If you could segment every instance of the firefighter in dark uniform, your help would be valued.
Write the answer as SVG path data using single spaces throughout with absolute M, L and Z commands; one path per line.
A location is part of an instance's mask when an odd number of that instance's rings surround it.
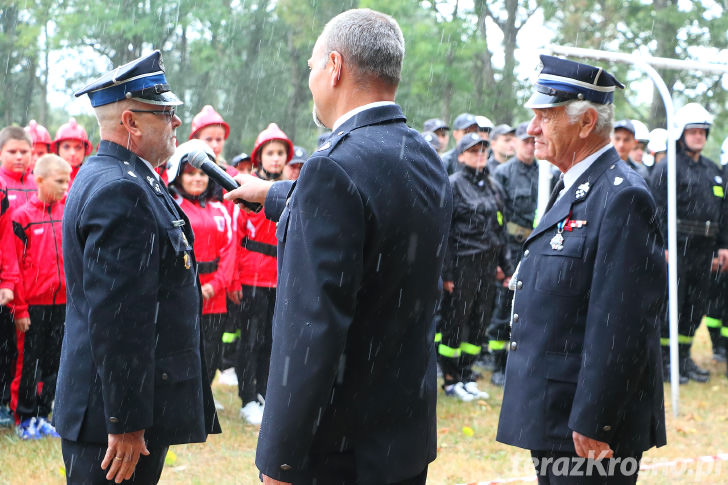
M 153 168 L 168 160 L 176 148 L 176 128 L 181 124 L 174 107 L 182 103 L 168 88 L 159 50 L 111 71 L 75 94 L 88 94 L 98 119 L 102 139 L 96 156 L 89 158 L 81 168 L 68 195 L 63 222 L 63 256 L 68 287 L 66 321 L 58 376 L 54 415 L 56 430 L 61 436 L 67 484 L 107 484 L 111 480 L 142 484 L 157 484 L 169 445 L 205 441 L 208 433 L 220 432 L 204 362 L 200 330 L 201 296 L 193 245 L 194 238 L 188 219 L 169 194 Z
M 535 157 L 555 164 L 563 174 L 542 218 L 524 243 L 522 258 L 510 284 L 515 289 L 510 350 L 497 441 L 531 450 L 540 484 L 596 485 L 636 483 L 641 455 L 646 449 L 666 444 L 660 357 L 659 326 L 664 312 L 666 275 L 662 238 L 655 216 L 656 206 L 645 181 L 623 163 L 609 141 L 612 124 L 614 89 L 623 85 L 603 69 L 542 54 L 543 68 L 527 106 L 535 112 L 527 131 L 535 137 Z M 629 458 L 630 467 L 617 466 Z M 586 463 L 575 458 L 588 458 Z
M 479 124 L 476 116 L 470 113 L 461 113 L 454 119 L 452 135 L 456 145 L 466 134 L 478 132 L 479 128 Z M 457 147 L 454 148 L 442 154 L 441 157 L 449 175 L 458 171 L 462 167 L 458 159 Z
M 677 110 L 676 116 L 678 133 L 676 166 L 677 188 L 678 300 L 678 328 L 679 370 L 681 384 L 691 380 L 703 383 L 709 381 L 709 372 L 696 364 L 691 357 L 690 351 L 695 333 L 705 312 L 711 280 L 711 263 L 716 252 L 721 266 L 728 262 L 728 222 L 728 203 L 725 198 L 725 183 L 721 169 L 711 160 L 701 155 L 707 139 L 713 118 L 701 105 L 690 103 Z M 651 186 L 658 208 L 658 216 L 665 236 L 667 225 L 667 163 L 655 165 L 651 180 Z M 669 362 L 669 330 L 666 318 L 662 334 L 663 355 L 666 379 Z
M 718 266 L 718 259 L 714 257 L 712 267 L 711 283 L 706 311 L 705 322 L 710 335 L 713 352 L 713 359 L 719 362 L 726 362 L 728 351 L 728 273 L 728 267 Z M 721 167 L 724 184 L 728 183 L 728 137 L 721 145 Z
M 516 155 L 505 163 L 497 167 L 494 174 L 495 180 L 502 186 L 505 196 L 504 218 L 507 237 L 507 249 L 510 261 L 519 261 L 522 245 L 533 229 L 538 200 L 539 169 L 534 156 L 534 138 L 527 133 L 528 121 L 519 125 L 516 130 Z M 510 337 L 510 329 L 509 325 L 513 295 L 512 291 L 500 284 L 496 284 L 496 303 L 487 333 L 489 348 L 493 356 L 495 366 L 491 379 L 491 383 L 498 386 L 504 386 L 507 351 L 506 347 Z
M 630 158 L 630 153 L 639 143 L 636 138 L 636 128 L 632 121 L 626 119 L 615 122 L 613 126 L 612 142 L 621 159 L 631 168 L 641 175 L 646 180 L 648 176 L 648 170 L 646 166 L 641 163 L 637 163 Z
M 462 169 L 449 177 L 453 192 L 453 212 L 445 259 L 443 265 L 443 278 L 444 295 L 442 305 L 441 340 L 438 346 L 438 357 L 444 380 L 443 386 L 446 393 L 465 401 L 487 397 L 487 393 L 478 389 L 472 371 L 472 365 L 481 353 L 481 348 L 494 306 L 495 290 L 493 283 L 499 265 L 508 276 L 513 269 L 507 255 L 503 216 L 505 196 L 501 187 L 493 178 L 486 166 L 488 142 L 475 133 L 464 135 L 457 146 L 458 158 L 463 165 Z

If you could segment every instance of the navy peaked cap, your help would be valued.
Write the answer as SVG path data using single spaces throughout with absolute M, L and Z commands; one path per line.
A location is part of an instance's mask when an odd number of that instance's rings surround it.
M 441 149 L 441 145 L 438 137 L 433 132 L 429 131 L 423 131 L 421 134 L 424 139 L 435 151 L 439 151 Z
M 178 97 L 171 91 L 164 74 L 164 68 L 160 51 L 156 50 L 150 54 L 134 60 L 103 75 L 75 93 L 76 98 L 87 93 L 93 107 L 96 107 L 120 101 L 124 99 L 134 99 L 145 103 L 163 106 L 175 106 L 183 104 Z
M 456 154 L 462 154 L 462 153 L 476 145 L 481 144 L 486 148 L 490 147 L 490 142 L 482 138 L 476 133 L 468 133 L 462 137 L 460 141 L 456 144 Z
M 547 55 L 540 56 L 543 67 L 534 87 L 536 91 L 526 103 L 525 108 L 547 108 L 564 105 L 571 101 L 578 100 L 587 100 L 599 104 L 612 104 L 615 87 L 623 90 L 624 86 L 615 77 L 601 68 Z
M 620 120 L 614 123 L 613 128 L 613 130 L 622 129 L 629 131 L 633 136 L 636 135 L 636 130 L 634 125 L 631 120 L 626 119 L 624 120 Z
M 306 150 L 302 147 L 298 146 L 294 146 L 293 155 L 292 159 L 289 161 L 289 165 L 302 164 L 307 160 L 307 155 Z
M 438 118 L 428 119 L 428 120 L 424 122 L 424 132 L 434 132 L 440 129 L 450 130 L 450 128 L 444 120 Z

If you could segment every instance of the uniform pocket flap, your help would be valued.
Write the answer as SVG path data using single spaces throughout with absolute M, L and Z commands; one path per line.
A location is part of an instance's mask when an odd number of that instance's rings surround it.
M 578 354 L 571 354 L 552 352 L 546 352 L 544 360 L 545 361 L 544 370 L 546 379 L 575 383 L 578 381 L 578 377 L 581 366 L 581 356 Z
M 200 355 L 197 351 L 189 350 L 176 353 L 156 359 L 156 376 L 158 382 L 167 383 L 173 383 L 187 380 L 199 377 L 201 373 Z

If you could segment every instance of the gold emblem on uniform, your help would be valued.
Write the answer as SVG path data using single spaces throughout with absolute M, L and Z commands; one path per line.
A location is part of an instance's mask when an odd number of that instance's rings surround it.
M 185 252 L 183 257 L 185 268 L 186 269 L 190 269 L 191 267 L 191 259 L 189 253 Z
M 183 243 L 187 246 L 189 246 L 189 244 L 188 239 L 187 239 L 185 234 L 183 233 L 181 234 Z

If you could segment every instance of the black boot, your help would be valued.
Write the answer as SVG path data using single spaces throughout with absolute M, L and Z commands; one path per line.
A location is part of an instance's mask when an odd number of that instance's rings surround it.
M 490 380 L 491 384 L 502 388 L 505 384 L 505 380 L 506 376 L 505 374 L 507 358 L 507 350 L 498 350 L 493 352 L 493 356 L 495 367 L 492 375 Z
M 662 353 L 663 373 L 663 382 L 670 383 L 671 379 L 670 354 L 670 348 L 667 346 L 661 346 Z M 686 375 L 679 373 L 679 384 L 683 385 L 688 383 L 688 379 Z
M 706 383 L 709 379 L 709 371 L 702 369 L 694 362 L 690 356 L 690 344 L 679 344 L 679 367 L 680 375 L 685 376 L 690 380 L 700 383 Z

